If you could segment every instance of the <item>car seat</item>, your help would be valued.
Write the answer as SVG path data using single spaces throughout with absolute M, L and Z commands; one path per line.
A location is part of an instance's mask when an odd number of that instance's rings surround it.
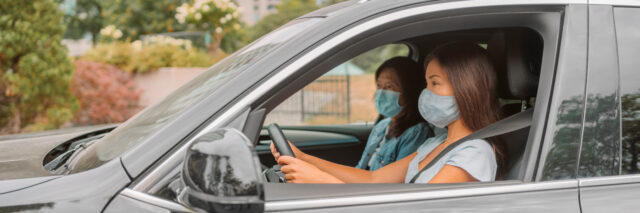
M 515 114 L 531 107 L 529 101 L 536 96 L 538 85 L 542 52 L 542 40 L 534 31 L 522 28 L 516 29 L 502 29 L 495 32 L 487 42 L 487 51 L 493 63 L 496 72 L 498 83 L 498 94 L 501 99 L 506 100 L 519 100 L 521 103 L 514 103 L 506 104 L 502 106 L 503 113 L 505 117 Z M 529 128 L 525 128 L 520 130 L 502 135 L 507 144 L 509 155 L 507 172 L 504 179 L 509 180 L 520 180 L 523 174 L 522 167 L 524 151 L 528 139 Z

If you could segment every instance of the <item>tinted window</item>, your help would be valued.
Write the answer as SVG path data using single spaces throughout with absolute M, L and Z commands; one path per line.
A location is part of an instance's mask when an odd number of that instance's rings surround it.
M 584 116 L 583 137 L 578 177 L 593 177 L 615 175 L 619 174 L 620 138 L 619 82 L 615 30 L 611 9 L 593 7 L 589 15 L 589 42 L 587 88 L 586 111 Z
M 621 77 L 620 88 L 622 116 L 622 166 L 621 170 L 622 174 L 627 174 L 640 173 L 639 169 L 640 163 L 638 163 L 640 152 L 640 24 L 637 23 L 640 19 L 640 8 L 614 8 L 615 25 L 617 34 L 619 64 L 620 76 Z

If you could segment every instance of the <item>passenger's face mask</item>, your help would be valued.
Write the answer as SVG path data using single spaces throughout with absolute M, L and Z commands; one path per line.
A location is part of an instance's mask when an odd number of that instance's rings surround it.
M 443 128 L 455 121 L 459 118 L 459 112 L 454 96 L 441 96 L 434 93 L 427 89 L 424 89 L 421 93 L 419 99 L 419 111 L 423 118 L 430 123 L 439 128 Z
M 402 106 L 399 105 L 399 101 L 400 93 L 391 90 L 377 89 L 375 95 L 375 105 L 379 113 L 386 117 L 393 117 L 397 115 L 402 110 Z

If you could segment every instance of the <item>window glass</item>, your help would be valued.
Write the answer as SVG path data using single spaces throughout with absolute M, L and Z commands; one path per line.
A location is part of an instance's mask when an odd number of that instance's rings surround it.
M 207 71 L 168 96 L 162 101 L 146 109 L 133 118 L 122 124 L 103 138 L 87 148 L 80 157 L 71 173 L 75 173 L 94 168 L 119 156 L 145 139 L 152 133 L 162 128 L 171 120 L 212 91 L 220 87 L 234 77 L 245 71 L 256 62 L 273 51 L 285 42 L 320 20 L 318 19 L 304 19 L 293 21 L 254 42 L 246 47 L 236 52 L 213 66 Z
M 620 85 L 622 124 L 622 161 L 621 174 L 629 174 L 640 173 L 639 167 L 640 145 L 640 59 L 640 25 L 637 23 L 640 18 L 640 8 L 617 8 L 614 10 L 615 24 L 617 31 L 618 52 L 620 76 L 621 80 Z
M 375 78 L 375 70 L 386 60 L 398 56 L 408 56 L 409 48 L 403 44 L 389 44 L 373 49 L 335 67 L 290 97 L 270 112 L 266 119 L 265 124 L 276 123 L 283 125 L 326 125 L 373 122 L 379 116 L 374 104 L 374 94 L 376 89 Z
M 587 85 L 586 110 L 584 116 L 584 121 L 581 151 L 579 161 L 578 177 L 593 177 L 618 175 L 620 166 L 620 137 L 619 82 L 616 42 L 614 22 L 611 10 L 603 10 L 589 14 L 589 41 Z

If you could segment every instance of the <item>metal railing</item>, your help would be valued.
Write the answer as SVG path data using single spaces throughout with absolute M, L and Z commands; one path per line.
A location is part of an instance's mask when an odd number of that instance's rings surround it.
M 284 101 L 270 113 L 273 118 L 282 122 L 281 120 L 292 121 L 283 123 L 304 123 L 318 116 L 329 117 L 335 119 L 345 120 L 347 123 L 350 122 L 351 113 L 350 104 L 350 79 L 349 75 L 344 75 L 340 76 L 323 76 L 313 82 Z

